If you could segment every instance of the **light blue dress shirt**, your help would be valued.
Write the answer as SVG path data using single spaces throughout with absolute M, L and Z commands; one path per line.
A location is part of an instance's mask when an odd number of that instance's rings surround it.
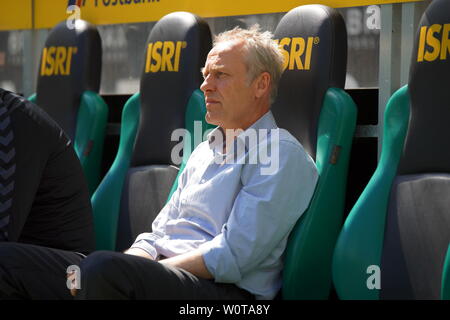
M 194 249 L 201 248 L 206 266 L 217 282 L 232 283 L 256 295 L 257 299 L 272 299 L 281 287 L 281 275 L 283 264 L 283 255 L 289 234 L 296 222 L 307 208 L 312 197 L 318 178 L 316 166 L 299 142 L 286 130 L 277 128 L 273 115 L 269 111 L 234 140 L 233 147 L 224 154 L 222 142 L 212 137 L 220 137 L 220 127 L 211 132 L 207 141 L 203 142 L 193 151 L 179 179 L 178 189 L 153 222 L 152 232 L 139 235 L 132 247 L 142 249 L 154 257 L 161 255 L 170 257 L 188 252 Z

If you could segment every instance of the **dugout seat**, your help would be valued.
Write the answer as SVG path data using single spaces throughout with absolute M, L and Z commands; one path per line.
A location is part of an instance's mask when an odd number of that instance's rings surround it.
M 342 299 L 450 299 L 450 252 L 448 248 L 450 240 L 450 157 L 449 127 L 450 115 L 449 103 L 450 94 L 448 77 L 450 73 L 450 2 L 446 0 L 435 0 L 429 6 L 422 17 L 415 41 L 408 84 L 397 91 L 389 100 L 385 113 L 382 152 L 376 171 L 348 216 L 338 240 L 333 258 L 333 278 L 338 296 Z
M 208 53 L 212 45 L 210 30 L 206 22 L 195 15 L 185 12 L 176 12 L 165 16 L 153 27 L 147 42 L 144 67 L 140 85 L 140 92 L 131 97 L 123 109 L 121 133 L 118 153 L 110 169 L 92 198 L 96 235 L 97 249 L 121 251 L 129 247 L 139 233 L 151 231 L 151 224 L 171 194 L 171 189 L 176 189 L 176 178 L 179 172 L 172 156 L 172 151 L 178 154 L 179 148 L 175 147 L 180 141 L 171 141 L 172 134 L 176 129 L 185 128 L 191 133 L 192 139 L 183 139 L 184 146 L 182 168 L 195 145 L 202 141 L 194 141 L 194 121 L 198 120 L 197 127 L 201 135 L 210 127 L 205 121 L 206 110 L 203 93 L 198 89 L 203 79 L 200 71 L 204 64 Z
M 272 108 L 278 126 L 286 129 L 296 137 L 315 161 L 319 174 L 319 180 L 309 207 L 296 224 L 290 235 L 285 254 L 285 263 L 283 274 L 282 297 L 286 299 L 328 299 L 331 287 L 331 265 L 333 249 L 342 224 L 349 157 L 356 123 L 356 107 L 350 97 L 343 91 L 346 75 L 347 49 L 347 37 L 345 24 L 341 15 L 334 9 L 321 5 L 304 5 L 291 10 L 281 19 L 274 33 L 285 56 L 285 69 L 279 85 L 278 97 Z
M 100 181 L 100 174 L 104 139 L 108 113 L 108 107 L 98 93 L 100 85 L 102 58 L 102 48 L 100 36 L 95 26 L 83 20 L 76 20 L 71 30 L 65 21 L 53 28 L 47 39 L 42 53 L 37 82 L 37 93 L 29 98 L 45 110 L 63 129 L 73 142 L 75 150 L 81 162 L 88 184 L 91 195 Z

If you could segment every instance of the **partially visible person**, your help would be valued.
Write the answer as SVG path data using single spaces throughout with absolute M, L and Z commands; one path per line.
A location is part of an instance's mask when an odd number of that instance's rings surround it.
M 70 140 L 59 126 L 39 107 L 22 97 L 0 88 L 0 241 L 15 242 L 37 245 L 87 254 L 95 249 L 92 210 L 88 191 L 81 165 L 76 155 Z

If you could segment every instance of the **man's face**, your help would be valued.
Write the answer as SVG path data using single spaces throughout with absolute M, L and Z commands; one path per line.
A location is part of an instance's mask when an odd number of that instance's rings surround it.
M 231 41 L 219 43 L 219 44 L 209 52 L 203 72 L 204 81 L 200 88 L 203 92 L 205 96 L 206 106 L 207 112 L 206 117 L 206 121 L 211 124 L 217 125 L 225 129 L 235 129 L 240 128 L 245 129 L 246 125 L 255 112 L 255 84 L 249 84 L 247 69 L 245 62 L 245 51 L 242 47 L 242 42 Z

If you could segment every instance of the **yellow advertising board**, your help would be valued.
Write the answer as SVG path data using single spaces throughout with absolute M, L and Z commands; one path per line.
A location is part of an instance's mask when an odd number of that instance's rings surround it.
M 107 24 L 130 23 L 156 21 L 166 14 L 176 11 L 187 11 L 203 17 L 213 17 L 258 14 L 281 12 L 286 12 L 297 6 L 314 3 L 323 4 L 335 8 L 406 2 L 415 2 L 411 0 L 296 0 L 246 0 L 236 1 L 214 0 L 82 0 L 74 1 L 36 0 L 35 28 L 50 28 L 70 16 L 66 12 L 67 4 L 76 3 L 81 7 L 81 18 L 98 25 Z
M 176 11 L 186 11 L 194 13 L 202 17 L 213 17 L 286 12 L 297 6 L 314 3 L 327 5 L 334 8 L 385 4 L 407 2 L 414 2 L 422 0 L 299 0 L 245 0 L 237 1 L 215 0 L 13 0 L 0 0 L 0 12 L 2 12 L 2 19 L 0 19 L 0 30 L 42 28 L 51 28 L 60 22 L 72 16 L 79 13 L 81 18 L 98 25 L 109 24 L 132 23 L 156 21 L 166 14 Z M 76 5 L 81 9 L 77 12 L 67 10 L 70 5 Z
M 1 15 L 0 22 L 0 30 L 28 29 L 32 29 L 32 0 L 0 0 L 0 11 Z

